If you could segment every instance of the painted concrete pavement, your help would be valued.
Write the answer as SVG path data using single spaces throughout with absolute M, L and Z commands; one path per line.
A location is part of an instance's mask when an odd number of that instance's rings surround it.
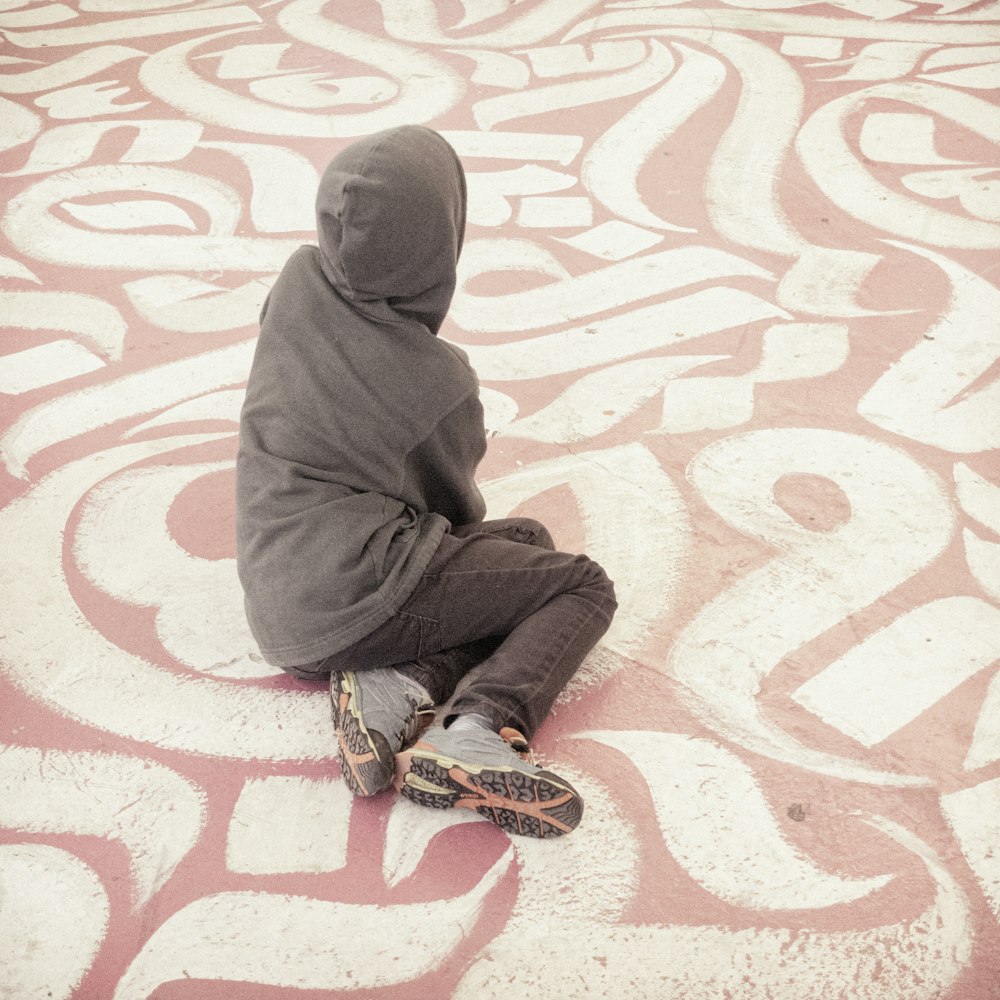
M 436 997 L 845 998 L 980 1000 L 1000 996 L 1000 381 L 1000 153 L 1000 6 L 993 0 L 606 2 L 563 0 L 180 2 L 173 0 L 0 2 L 0 321 L 2 508 L 0 512 L 0 997 L 145 998 Z M 481 477 L 493 517 L 515 510 L 546 520 L 563 548 L 589 550 L 617 581 L 622 611 L 538 736 L 536 752 L 580 787 L 589 805 L 580 830 L 557 843 L 514 841 L 487 823 L 425 811 L 389 796 L 354 802 L 338 778 L 326 694 L 268 668 L 247 633 L 233 561 L 233 468 L 236 422 L 264 295 L 290 251 L 312 238 L 316 173 L 351 138 L 407 121 L 431 124 L 453 142 L 469 172 L 470 210 L 461 284 L 444 335 L 466 348 L 481 376 L 491 438 Z

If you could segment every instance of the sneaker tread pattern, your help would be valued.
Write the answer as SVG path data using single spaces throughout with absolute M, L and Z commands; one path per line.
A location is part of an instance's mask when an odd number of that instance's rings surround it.
M 357 796 L 369 796 L 385 789 L 391 784 L 394 773 L 394 756 L 388 742 L 380 732 L 365 730 L 353 707 L 353 695 L 341 685 L 333 702 L 334 717 L 337 739 L 337 751 L 344 779 L 352 793 Z
M 583 817 L 583 802 L 572 787 L 555 775 L 543 770 L 532 775 L 513 768 L 466 768 L 461 764 L 425 751 L 413 751 L 409 757 L 408 770 L 417 780 L 409 784 L 403 776 L 402 794 L 416 803 L 433 808 L 464 808 L 472 810 L 511 834 L 540 838 L 564 835 L 574 829 Z

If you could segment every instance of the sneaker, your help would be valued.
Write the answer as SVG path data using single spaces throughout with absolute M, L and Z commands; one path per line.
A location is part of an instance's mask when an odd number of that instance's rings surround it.
M 392 783 L 395 769 L 395 755 L 432 721 L 434 706 L 424 689 L 390 667 L 372 670 L 335 672 L 331 678 L 331 700 L 343 777 L 351 791 L 357 796 L 370 796 L 384 790 Z
M 541 769 L 518 753 L 512 743 L 526 747 L 524 738 L 510 730 L 508 739 L 490 730 L 480 729 L 455 732 L 436 726 L 427 731 L 422 739 L 398 757 L 400 772 L 397 782 L 403 795 L 416 803 L 433 808 L 471 809 L 509 833 L 541 838 L 559 836 L 570 832 L 580 823 L 584 808 L 583 800 L 569 783 L 551 772 Z

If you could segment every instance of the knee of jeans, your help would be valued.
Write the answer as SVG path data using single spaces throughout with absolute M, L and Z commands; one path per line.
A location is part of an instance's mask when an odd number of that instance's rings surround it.
M 610 617 L 618 607 L 614 585 L 601 565 L 588 557 L 582 557 L 586 562 L 586 580 L 584 585 L 593 595 Z

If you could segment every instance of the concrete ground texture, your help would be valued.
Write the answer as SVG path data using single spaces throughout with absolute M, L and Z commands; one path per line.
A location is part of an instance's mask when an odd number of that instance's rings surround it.
M 1000 55 L 998 0 L 730 0 L 329 0 L 1 0 L 0 34 L 0 998 L 180 1000 L 619 998 L 695 1000 L 983 1000 L 1000 996 Z M 425 810 L 390 793 L 354 801 L 339 776 L 327 692 L 266 665 L 247 630 L 234 560 L 234 466 L 239 412 L 265 293 L 293 249 L 314 239 L 317 173 L 353 138 L 406 122 L 442 131 L 466 165 L 470 207 L 458 289 L 442 336 L 465 348 L 480 376 L 490 438 L 479 478 L 493 518 L 516 512 L 545 521 L 561 548 L 592 554 L 616 582 L 621 610 L 534 740 L 537 757 L 580 789 L 588 808 L 576 832 L 548 842 L 512 837 L 468 812 Z

